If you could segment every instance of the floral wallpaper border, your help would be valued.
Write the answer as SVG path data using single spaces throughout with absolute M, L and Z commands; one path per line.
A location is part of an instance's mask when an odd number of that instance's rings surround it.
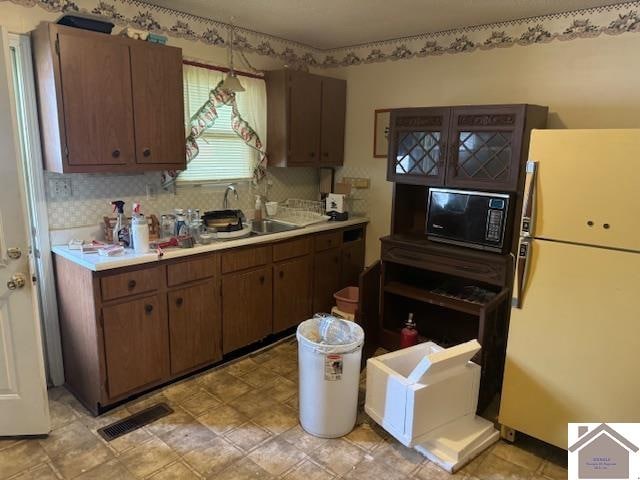
M 633 32 L 640 33 L 640 0 L 636 0 L 613 5 L 484 25 L 463 28 L 328 50 L 320 50 L 302 44 L 263 33 L 237 27 L 233 46 L 245 51 L 280 59 L 293 68 L 324 67 L 338 67 L 447 54 L 468 53 L 479 50 L 547 43 L 556 40 L 564 41 Z M 101 16 L 122 27 L 129 26 L 216 46 L 223 46 L 227 44 L 229 25 L 215 20 L 145 3 L 139 0 L 0 0 L 0 4 L 7 1 L 26 7 L 40 7 L 52 12 L 71 12 L 78 11 Z

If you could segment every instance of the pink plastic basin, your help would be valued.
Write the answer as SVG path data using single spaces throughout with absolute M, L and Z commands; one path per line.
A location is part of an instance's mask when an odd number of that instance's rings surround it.
M 356 312 L 359 299 L 359 288 L 354 286 L 349 286 L 333 294 L 336 301 L 336 305 L 338 309 L 345 313 L 351 314 L 355 314 Z

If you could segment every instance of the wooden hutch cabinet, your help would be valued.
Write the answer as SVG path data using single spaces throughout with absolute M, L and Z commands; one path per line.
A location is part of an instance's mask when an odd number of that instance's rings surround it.
M 393 109 L 390 118 L 390 136 L 388 172 L 387 179 L 394 182 L 434 186 L 444 186 L 473 189 L 515 192 L 518 188 L 527 151 L 530 132 L 532 128 L 545 128 L 548 108 L 524 104 L 520 105 L 502 105 Z
M 482 411 L 499 391 L 502 379 L 513 276 L 513 255 L 517 246 L 513 224 L 521 208 L 524 185 L 524 171 L 531 129 L 546 127 L 547 107 L 528 105 L 491 105 L 479 106 L 394 109 L 390 117 L 390 136 L 387 179 L 394 182 L 390 236 L 382 237 L 381 260 L 364 271 L 360 278 L 360 320 L 365 329 L 369 347 L 365 346 L 366 356 L 377 345 L 392 351 L 399 348 L 400 330 L 412 312 L 421 340 L 431 340 L 443 346 L 451 346 L 476 338 L 483 348 L 473 359 L 482 369 L 478 410 Z M 505 237 L 514 239 L 504 254 L 472 249 L 452 244 L 429 241 L 426 234 L 427 206 L 430 187 L 443 187 L 509 193 L 513 207 L 507 218 Z

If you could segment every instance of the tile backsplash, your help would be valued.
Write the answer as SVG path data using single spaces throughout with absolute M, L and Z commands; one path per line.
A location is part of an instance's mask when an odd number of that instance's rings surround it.
M 160 215 L 171 211 L 175 208 L 198 208 L 202 212 L 221 208 L 223 199 L 225 185 L 194 187 L 178 187 L 174 190 L 166 191 L 160 185 L 160 172 L 151 172 L 140 174 L 73 174 L 63 175 L 45 172 L 45 183 L 47 191 L 47 201 L 50 230 L 65 229 L 100 224 L 104 215 L 111 215 L 111 200 L 122 200 L 126 202 L 126 214 L 130 215 L 132 202 L 141 202 L 143 213 Z M 269 200 L 282 201 L 288 198 L 317 199 L 319 192 L 319 182 L 318 171 L 313 168 L 273 168 L 268 170 L 266 184 Z M 248 217 L 252 217 L 254 204 L 254 191 L 248 182 L 238 183 L 239 201 L 230 196 L 230 208 L 241 208 Z M 51 180 L 63 179 L 71 181 L 71 195 L 64 198 L 56 197 L 52 189 Z

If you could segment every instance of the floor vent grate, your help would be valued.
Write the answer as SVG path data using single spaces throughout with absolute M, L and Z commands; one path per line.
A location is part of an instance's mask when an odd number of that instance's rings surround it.
M 155 405 L 107 426 L 98 430 L 98 433 L 107 441 L 111 441 L 126 434 L 138 429 L 174 412 L 166 403 L 160 403 Z

